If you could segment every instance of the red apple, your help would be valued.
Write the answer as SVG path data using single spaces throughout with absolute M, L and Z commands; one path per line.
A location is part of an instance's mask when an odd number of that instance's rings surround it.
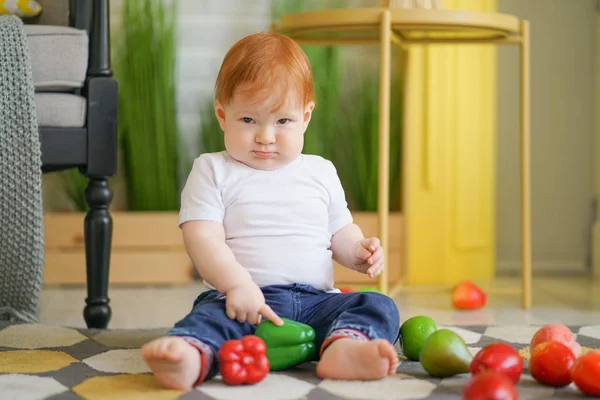
M 452 304 L 457 309 L 465 309 L 470 310 L 482 308 L 486 303 L 486 294 L 478 287 L 471 282 L 467 281 L 463 281 L 455 285 L 452 291 Z
M 463 387 L 462 395 L 464 400 L 518 400 L 518 393 L 516 388 L 512 381 L 506 375 L 492 371 L 485 371 L 471 377 Z
M 519 382 L 523 368 L 523 359 L 513 347 L 504 343 L 494 343 L 483 347 L 474 357 L 471 363 L 470 369 L 472 374 L 475 375 L 485 371 L 492 371 L 504 374 L 515 384 Z
M 582 355 L 581 347 L 573 338 L 573 334 L 569 328 L 562 324 L 548 324 L 538 330 L 534 335 L 530 343 L 530 351 L 539 344 L 548 341 L 555 341 L 563 343 L 571 348 L 576 358 Z
M 600 351 L 594 350 L 583 355 L 576 360 L 571 371 L 571 375 L 574 383 L 584 394 L 591 396 L 600 396 Z
M 532 350 L 529 363 L 529 370 L 532 377 L 539 382 L 550 386 L 561 387 L 569 385 L 572 381 L 571 374 L 571 370 L 575 362 L 576 358 L 573 352 L 568 346 L 563 343 L 554 341 L 548 341 L 539 344 Z

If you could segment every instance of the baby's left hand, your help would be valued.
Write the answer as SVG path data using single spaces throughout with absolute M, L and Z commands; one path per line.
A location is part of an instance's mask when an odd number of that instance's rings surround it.
M 381 274 L 384 266 L 384 258 L 383 249 L 380 245 L 379 239 L 375 237 L 371 238 L 365 238 L 357 242 L 353 248 L 353 265 L 357 271 L 369 275 L 370 278 L 374 278 Z

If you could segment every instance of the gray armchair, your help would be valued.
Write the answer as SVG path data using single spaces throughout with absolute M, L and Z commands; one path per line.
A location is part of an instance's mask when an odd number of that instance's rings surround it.
M 35 90 L 35 97 L 42 153 L 42 169 L 44 173 L 76 168 L 90 181 L 84 195 L 89 208 L 84 223 L 87 283 L 87 296 L 83 314 L 87 326 L 93 328 L 106 328 L 111 316 L 108 294 L 108 282 L 112 232 L 112 220 L 108 210 L 112 197 L 107 179 L 115 174 L 117 169 L 117 104 L 118 94 L 117 83 L 112 77 L 110 61 L 109 12 L 109 0 L 38 0 L 45 9 L 39 17 L 24 20 L 29 44 Z

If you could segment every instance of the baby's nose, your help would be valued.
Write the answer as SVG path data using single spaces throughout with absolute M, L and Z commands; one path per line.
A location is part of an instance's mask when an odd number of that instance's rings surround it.
M 263 144 L 267 144 L 274 143 L 275 141 L 275 135 L 272 133 L 266 131 L 260 133 L 256 135 L 256 139 L 255 137 L 256 142 Z

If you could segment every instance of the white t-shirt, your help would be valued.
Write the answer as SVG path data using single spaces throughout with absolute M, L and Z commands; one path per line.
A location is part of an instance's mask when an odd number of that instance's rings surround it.
M 332 253 L 329 249 L 332 236 L 345 225 L 352 223 L 352 217 L 347 205 L 343 188 L 333 164 L 320 156 L 302 155 L 292 162 L 276 170 L 266 171 L 254 169 L 230 157 L 227 152 L 206 153 L 196 158 L 182 193 L 179 224 L 192 220 L 207 220 L 216 221 L 223 224 L 227 242 L 237 261 L 247 269 L 258 286 L 299 283 L 311 285 L 319 290 L 334 291 Z

